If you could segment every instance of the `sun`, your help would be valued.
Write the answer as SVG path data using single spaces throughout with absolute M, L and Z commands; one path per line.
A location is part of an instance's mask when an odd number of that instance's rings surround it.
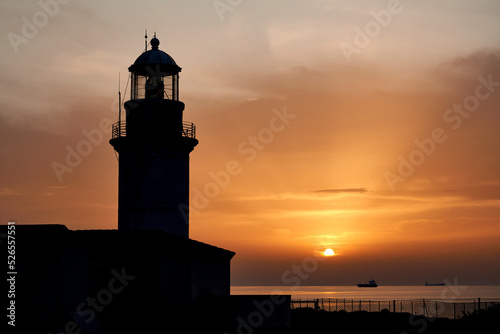
M 332 256 L 334 255 L 334 251 L 331 249 L 326 249 L 324 252 L 324 256 Z

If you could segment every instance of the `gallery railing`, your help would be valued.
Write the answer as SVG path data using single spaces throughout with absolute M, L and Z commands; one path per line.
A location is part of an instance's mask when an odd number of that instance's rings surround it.
M 126 122 L 124 121 L 120 121 L 115 123 L 114 123 L 112 127 L 112 137 L 113 139 L 122 137 L 126 137 Z M 182 136 L 187 138 L 191 138 L 195 139 L 196 137 L 196 127 L 194 123 L 188 122 L 183 122 L 182 125 Z

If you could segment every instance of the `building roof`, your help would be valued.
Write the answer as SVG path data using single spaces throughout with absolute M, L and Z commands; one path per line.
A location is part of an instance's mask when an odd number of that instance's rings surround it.
M 157 259 L 170 258 L 191 260 L 226 261 L 230 260 L 235 254 L 234 252 L 194 240 L 159 230 L 142 230 L 132 231 L 110 230 L 69 230 L 65 225 L 16 225 L 16 240 L 25 245 L 36 252 L 37 246 L 42 247 L 46 250 L 53 249 L 61 249 L 68 247 L 75 248 L 93 258 L 104 260 L 124 260 L 144 257 Z

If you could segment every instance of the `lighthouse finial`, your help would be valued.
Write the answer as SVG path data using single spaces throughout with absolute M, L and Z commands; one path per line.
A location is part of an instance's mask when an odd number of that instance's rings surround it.
M 160 42 L 157 38 L 156 36 L 156 32 L 155 31 L 154 36 L 151 40 L 151 46 L 153 50 L 158 50 L 158 45 L 159 47 Z

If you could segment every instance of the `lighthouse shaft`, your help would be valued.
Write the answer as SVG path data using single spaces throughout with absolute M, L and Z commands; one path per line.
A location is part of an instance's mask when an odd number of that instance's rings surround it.
M 109 142 L 119 154 L 118 230 L 132 230 L 159 229 L 189 238 L 188 204 L 189 200 L 189 154 L 197 144 L 194 124 L 183 121 L 184 102 L 178 101 L 178 82 L 180 69 L 169 55 L 159 50 L 151 41 L 153 49 L 142 54 L 129 69 L 132 77 L 131 99 L 125 103 L 126 121 L 117 122 L 113 127 L 113 137 Z

